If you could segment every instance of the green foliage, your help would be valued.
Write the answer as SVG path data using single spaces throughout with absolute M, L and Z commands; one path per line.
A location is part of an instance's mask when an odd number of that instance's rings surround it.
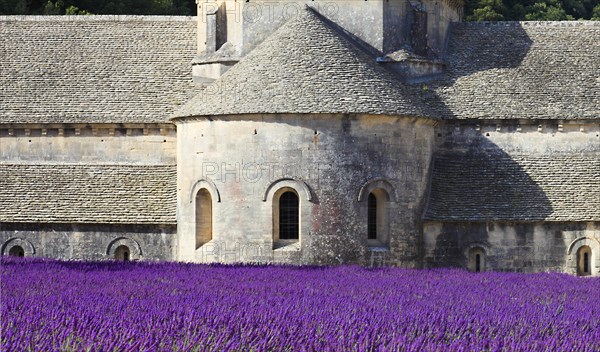
M 574 20 L 573 16 L 567 15 L 561 4 L 556 0 L 548 0 L 545 2 L 539 2 L 534 4 L 528 8 L 529 10 L 525 17 L 526 20 L 542 21 L 547 20 L 553 21 L 570 20 Z
M 65 4 L 61 1 L 63 0 L 59 0 L 55 3 L 49 1 L 46 3 L 43 9 L 43 14 L 46 15 L 60 15 L 62 11 L 61 11 Z
M 595 20 L 600 21 L 600 3 L 593 8 L 592 19 L 593 20 Z
M 80 10 L 78 7 L 74 6 L 69 6 L 69 7 L 65 9 L 65 14 L 68 15 L 87 15 L 91 14 L 87 11 L 85 10 Z
M 0 0 L 0 15 L 63 15 L 106 14 L 159 15 L 196 15 L 196 9 L 195 0 Z M 600 20 L 600 0 L 465 0 L 465 20 L 470 21 L 533 20 L 572 20 L 585 19 Z
M 526 20 L 545 21 L 584 20 L 600 20 L 600 0 L 466 0 L 465 7 L 465 19 L 468 21 L 490 21 L 507 20 L 522 21 Z
M 500 21 L 505 19 L 503 14 L 506 10 L 505 6 L 501 0 L 481 0 L 477 2 L 477 6 L 472 8 L 472 14 L 466 16 L 466 21 Z
M 196 5 L 195 0 L 0 0 L 0 15 L 76 15 L 99 14 L 110 14 L 119 15 L 123 14 L 140 15 L 196 15 Z

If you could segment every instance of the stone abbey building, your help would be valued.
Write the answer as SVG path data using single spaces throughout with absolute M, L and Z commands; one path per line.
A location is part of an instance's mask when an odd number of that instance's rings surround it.
M 264 263 L 393 265 L 420 268 L 456 266 L 472 270 L 555 271 L 583 275 L 600 275 L 600 22 L 531 22 L 463 23 L 461 0 L 384 0 L 246 1 L 198 1 L 198 17 L 90 16 L 0 16 L 0 249 L 3 255 L 52 257 L 66 259 L 173 260 L 195 262 L 257 262 Z

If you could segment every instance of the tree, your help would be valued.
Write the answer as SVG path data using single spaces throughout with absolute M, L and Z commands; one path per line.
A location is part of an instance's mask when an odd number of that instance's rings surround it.
M 600 0 L 466 0 L 465 9 L 465 20 L 470 21 L 511 20 L 523 21 L 524 20 L 553 21 L 572 20 L 600 20 Z
M 561 4 L 556 0 L 546 0 L 546 2 L 538 2 L 527 8 L 527 14 L 525 15 L 525 19 L 531 21 L 543 21 L 547 20 L 552 21 L 571 20 L 575 19 L 571 16 L 566 14 Z
M 600 3 L 593 8 L 592 20 L 595 20 L 600 21 Z
M 196 5 L 195 0 L 2 0 L 0 3 L 0 15 L 21 15 L 25 14 L 34 15 L 57 15 L 110 14 L 119 15 L 123 14 L 142 15 L 196 15 Z
M 59 0 L 55 3 L 49 0 L 48 0 L 43 9 L 43 14 L 46 15 L 57 15 L 62 14 L 62 9 L 64 6 L 62 0 Z
M 466 16 L 466 21 L 500 21 L 505 19 L 503 13 L 507 11 L 502 1 L 503 0 L 480 0 L 475 6 L 471 8 L 472 13 Z M 470 10 L 469 6 L 467 6 L 467 10 Z
M 102 14 L 163 15 L 196 15 L 196 5 L 195 0 L 0 0 L 0 15 L 34 15 L 53 14 L 57 15 L 70 14 Z M 584 19 L 600 20 L 600 0 L 465 0 L 465 21 L 483 21 L 564 20 Z

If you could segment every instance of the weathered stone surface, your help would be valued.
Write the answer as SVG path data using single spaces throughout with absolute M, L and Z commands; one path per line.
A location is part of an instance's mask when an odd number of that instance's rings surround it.
M 431 194 L 425 219 L 456 221 L 532 221 L 536 220 L 563 221 L 583 221 L 600 220 L 600 159 L 598 155 L 586 157 L 569 155 L 553 156 L 508 155 L 504 154 L 471 156 L 456 154 L 435 158 Z
M 583 120 L 559 126 L 557 123 L 540 125 L 515 121 L 506 121 L 501 124 L 460 124 L 439 126 L 428 207 L 424 217 L 429 220 L 448 221 L 600 221 L 600 125 Z
M 190 76 L 195 24 L 190 18 L 90 16 L 74 17 L 0 17 L 0 32 L 7 40 L 0 42 L 0 172 L 0 250 L 3 255 L 17 246 L 25 254 L 82 260 L 115 258 L 119 245 L 127 246 L 132 259 L 311 264 L 356 263 L 413 267 L 472 266 L 474 252 L 481 257 L 484 270 L 549 271 L 575 272 L 579 249 L 592 253 L 592 275 L 600 274 L 600 95 L 598 23 L 540 23 L 458 24 L 451 30 L 447 55 L 441 50 L 449 23 L 458 20 L 457 1 L 446 1 L 426 6 L 427 22 L 418 27 L 429 45 L 420 47 L 424 57 L 415 58 L 409 46 L 412 2 L 371 0 L 361 18 L 341 18 L 361 7 L 356 1 L 332 17 L 304 9 L 286 23 L 234 22 L 236 14 L 227 15 L 227 38 L 214 38 L 213 52 L 195 62 L 221 65 L 225 53 L 247 56 L 175 115 L 176 134 L 167 117 L 201 88 L 194 88 Z M 299 240 L 277 239 L 278 196 L 290 190 L 299 198 Z M 385 236 L 368 239 L 368 194 L 378 194 L 377 233 Z M 374 59 L 390 53 L 386 65 L 409 62 L 408 85 Z M 227 68 L 205 66 L 215 78 Z M 267 2 L 253 1 L 239 8 L 252 8 Z M 203 189 L 205 203 L 196 204 L 197 194 Z M 386 10 L 398 5 L 392 14 L 383 17 Z M 361 25 L 370 21 L 379 23 L 372 28 Z
M 582 222 L 493 222 L 427 222 L 424 226 L 424 267 L 466 267 L 469 250 L 475 248 L 483 249 L 485 265 L 481 270 L 500 271 L 537 272 L 544 271 L 577 273 L 577 250 L 582 244 L 591 247 L 593 252 L 600 250 L 600 221 Z M 600 258 L 592 256 L 590 275 L 600 275 Z
M 433 104 L 436 99 L 440 116 L 449 119 L 512 119 L 516 118 L 531 119 L 599 119 L 600 113 L 600 23 L 596 21 L 565 22 L 528 22 L 466 23 L 454 24 L 451 31 L 447 57 L 447 71 L 441 82 L 432 83 L 436 97 L 431 99 Z
M 0 18 L 0 105 L 0 123 L 53 123 L 164 122 L 169 114 L 195 94 L 190 72 L 190 62 L 195 52 L 196 20 L 192 17 L 123 16 L 4 16 Z
M 6 255 L 12 246 L 18 245 L 26 249 L 25 256 L 33 256 L 55 258 L 70 260 L 96 260 L 115 259 L 115 250 L 117 246 L 122 244 L 127 246 L 132 253 L 130 260 L 174 260 L 176 245 L 176 227 L 172 225 L 84 224 L 64 224 L 12 223 L 0 222 L 0 255 Z
M 116 164 L 127 164 L 156 165 L 160 164 L 171 165 L 176 164 L 176 127 L 170 123 L 160 124 L 126 125 L 102 124 L 87 125 L 83 124 L 22 124 L 0 125 L 0 160 L 4 163 L 37 164 L 35 163 L 103 164 L 108 162 Z
M 0 222 L 49 223 L 69 223 L 174 224 L 176 212 L 176 166 L 154 165 L 118 165 L 52 164 L 12 164 L 0 163 Z
M 433 120 L 371 115 L 275 115 L 216 116 L 208 119 L 178 119 L 178 259 L 188 261 L 250 261 L 310 264 L 370 263 L 372 246 L 385 247 L 386 264 L 414 267 L 420 264 L 418 245 L 423 204 L 429 178 L 429 167 L 433 149 Z M 273 202 L 275 192 L 284 188 L 294 188 L 300 199 L 300 238 L 297 244 L 279 248 L 274 242 L 276 217 Z M 389 194 L 385 204 L 387 243 L 370 243 L 367 239 L 367 195 L 375 188 L 382 188 Z M 200 247 L 196 246 L 196 195 L 204 187 L 211 193 L 213 222 L 212 241 Z
M 393 74 L 376 63 L 374 59 L 344 34 L 331 26 L 318 14 L 306 7 L 298 16 L 292 18 L 220 78 L 203 90 L 172 117 L 258 113 L 290 113 L 297 114 L 328 113 L 356 113 L 419 116 L 432 118 L 436 116 L 423 101 L 418 91 L 403 85 Z

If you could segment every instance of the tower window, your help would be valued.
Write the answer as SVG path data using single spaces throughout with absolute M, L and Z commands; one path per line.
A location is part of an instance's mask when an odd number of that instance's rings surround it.
M 296 193 L 291 191 L 287 191 L 280 196 L 279 201 L 279 239 L 285 240 L 288 239 L 299 239 L 299 199 Z
M 415 54 L 423 56 L 428 56 L 427 23 L 427 13 L 422 6 L 412 6 L 411 4 L 412 8 L 412 13 L 411 40 L 411 44 L 413 48 Z

